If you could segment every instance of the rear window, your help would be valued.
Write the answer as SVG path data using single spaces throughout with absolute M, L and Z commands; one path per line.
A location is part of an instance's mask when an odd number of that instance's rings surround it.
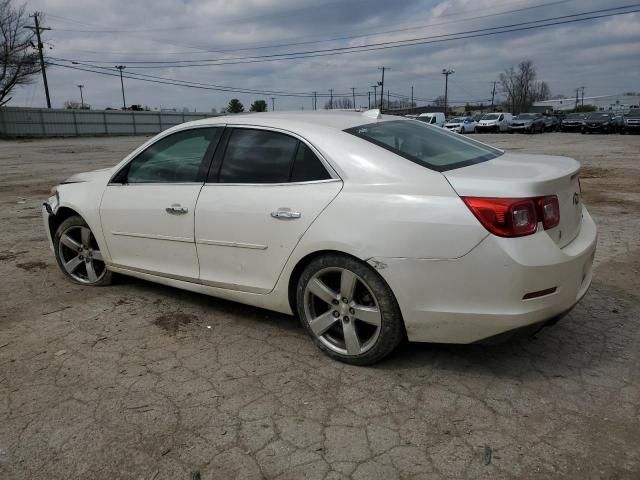
M 362 125 L 344 131 L 395 153 L 411 161 L 436 171 L 445 171 L 481 162 L 495 158 L 501 155 L 501 151 L 470 139 L 437 127 L 433 127 L 413 120 L 395 120 Z

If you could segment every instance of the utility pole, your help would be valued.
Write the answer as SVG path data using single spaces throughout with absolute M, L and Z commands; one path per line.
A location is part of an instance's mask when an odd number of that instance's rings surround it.
M 379 82 L 380 88 L 381 86 L 380 108 L 381 112 L 383 111 L 383 106 L 384 86 L 384 78 L 385 70 L 390 70 L 390 68 L 382 66 L 382 67 L 377 68 L 382 71 L 382 73 L 381 82 Z
M 314 91 L 313 94 L 313 109 L 314 111 L 317 110 L 317 91 Z
M 414 86 L 411 86 L 411 97 L 410 108 L 413 109 L 414 107 Z
M 492 93 L 491 102 L 491 111 L 494 111 L 494 101 L 496 90 L 496 86 L 497 82 L 495 81 L 493 81 Z
M 330 110 L 333 109 L 333 89 L 329 89 L 330 95 L 330 99 L 329 108 Z
M 390 107 L 389 94 L 389 88 L 387 91 L 387 109 L 391 108 Z
M 455 73 L 456 72 L 452 69 L 446 69 L 446 68 L 442 70 L 442 74 L 445 75 L 445 88 L 444 113 L 445 117 L 447 116 L 448 98 L 448 76 Z
M 579 95 L 580 87 L 576 88 L 575 108 L 575 110 L 577 110 L 579 101 Z
M 371 109 L 371 93 L 372 92 L 368 91 L 368 109 Z
M 274 113 L 275 109 L 275 97 L 271 97 L 272 105 L 272 110 Z
M 374 108 L 377 106 L 377 89 L 378 85 L 376 84 L 377 85 L 372 85 L 372 87 L 374 90 L 374 104 L 373 102 Z
M 123 110 L 127 110 L 126 104 L 124 87 L 123 80 L 123 70 L 127 67 L 123 65 L 116 65 L 115 68 L 119 70 L 120 74 L 121 84 L 122 93 L 123 105 Z
M 355 87 L 351 87 L 352 92 L 353 104 L 353 108 L 356 109 L 355 91 Z
M 584 94 L 585 86 L 582 86 L 580 87 L 581 91 L 581 106 L 584 107 Z
M 76 86 L 80 89 L 81 103 L 81 109 L 84 109 L 83 91 L 84 85 L 80 84 Z
M 46 30 L 52 30 L 47 27 L 40 27 L 39 22 L 40 12 L 35 12 L 30 17 L 34 18 L 34 26 L 23 26 L 25 28 L 35 31 L 37 39 L 37 47 L 39 54 L 40 63 L 43 79 L 47 104 L 47 108 L 51 109 L 51 104 L 49 91 L 47 78 L 46 74 L 45 65 L 43 54 L 43 44 L 41 38 L 40 32 Z

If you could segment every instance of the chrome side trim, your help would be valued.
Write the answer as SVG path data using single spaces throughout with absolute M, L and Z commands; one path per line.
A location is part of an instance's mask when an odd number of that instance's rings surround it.
M 204 183 L 204 186 L 247 186 L 264 187 L 287 186 L 295 186 L 312 184 L 329 183 L 342 183 L 342 180 L 333 178 L 329 179 L 300 182 L 260 183 L 229 183 L 207 182 Z
M 240 285 L 221 282 L 202 280 L 195 278 L 169 274 L 159 272 L 136 267 L 126 266 L 109 262 L 105 262 L 107 267 L 111 270 L 125 274 L 128 272 L 142 274 L 195 284 L 221 289 L 260 294 L 266 294 L 270 292 L 270 289 L 245 287 Z
M 179 242 L 194 243 L 194 238 L 178 237 L 159 235 L 154 235 L 130 232 L 112 231 L 111 234 L 115 236 L 122 236 L 140 238 L 145 238 L 149 239 L 171 241 Z
M 210 245 L 231 247 L 262 250 L 266 250 L 268 248 L 267 245 L 259 244 L 254 244 L 241 242 L 225 241 L 218 240 L 200 239 L 196 239 L 196 244 L 205 245 Z

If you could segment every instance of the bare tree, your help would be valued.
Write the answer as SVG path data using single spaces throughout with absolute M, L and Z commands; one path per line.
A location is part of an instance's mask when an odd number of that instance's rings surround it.
M 324 108 L 327 109 L 350 109 L 354 108 L 352 100 L 346 97 L 341 98 L 334 98 L 332 105 L 330 101 L 326 101 Z
M 515 113 L 527 111 L 531 107 L 534 102 L 550 98 L 551 93 L 548 84 L 545 82 L 536 80 L 537 75 L 535 67 L 531 60 L 526 60 L 521 62 L 517 66 L 511 66 L 499 75 L 499 80 L 506 98 L 506 106 L 510 111 Z
M 443 108 L 445 105 L 445 100 L 444 96 L 437 96 L 433 101 L 433 105 L 437 107 Z
M 38 54 L 33 50 L 35 33 L 25 28 L 29 20 L 25 4 L 15 9 L 11 4 L 11 0 L 0 0 L 0 107 L 11 100 L 10 94 L 14 87 L 30 83 L 34 75 L 40 72 Z

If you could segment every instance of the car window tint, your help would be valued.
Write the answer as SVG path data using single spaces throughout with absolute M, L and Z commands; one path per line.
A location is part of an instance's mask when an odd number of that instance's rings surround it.
M 291 178 L 291 182 L 298 182 L 322 180 L 330 179 L 331 177 L 320 160 L 306 144 L 300 142 L 294 162 Z
M 219 175 L 219 181 L 225 183 L 288 183 L 292 163 L 298 144 L 298 140 L 285 134 L 263 130 L 243 129 L 234 129 L 229 139 Z
M 152 145 L 140 154 L 128 165 L 127 183 L 175 183 L 204 181 L 201 166 L 208 148 L 212 142 L 217 142 L 222 133 L 223 128 L 200 128 L 180 132 L 167 136 Z

